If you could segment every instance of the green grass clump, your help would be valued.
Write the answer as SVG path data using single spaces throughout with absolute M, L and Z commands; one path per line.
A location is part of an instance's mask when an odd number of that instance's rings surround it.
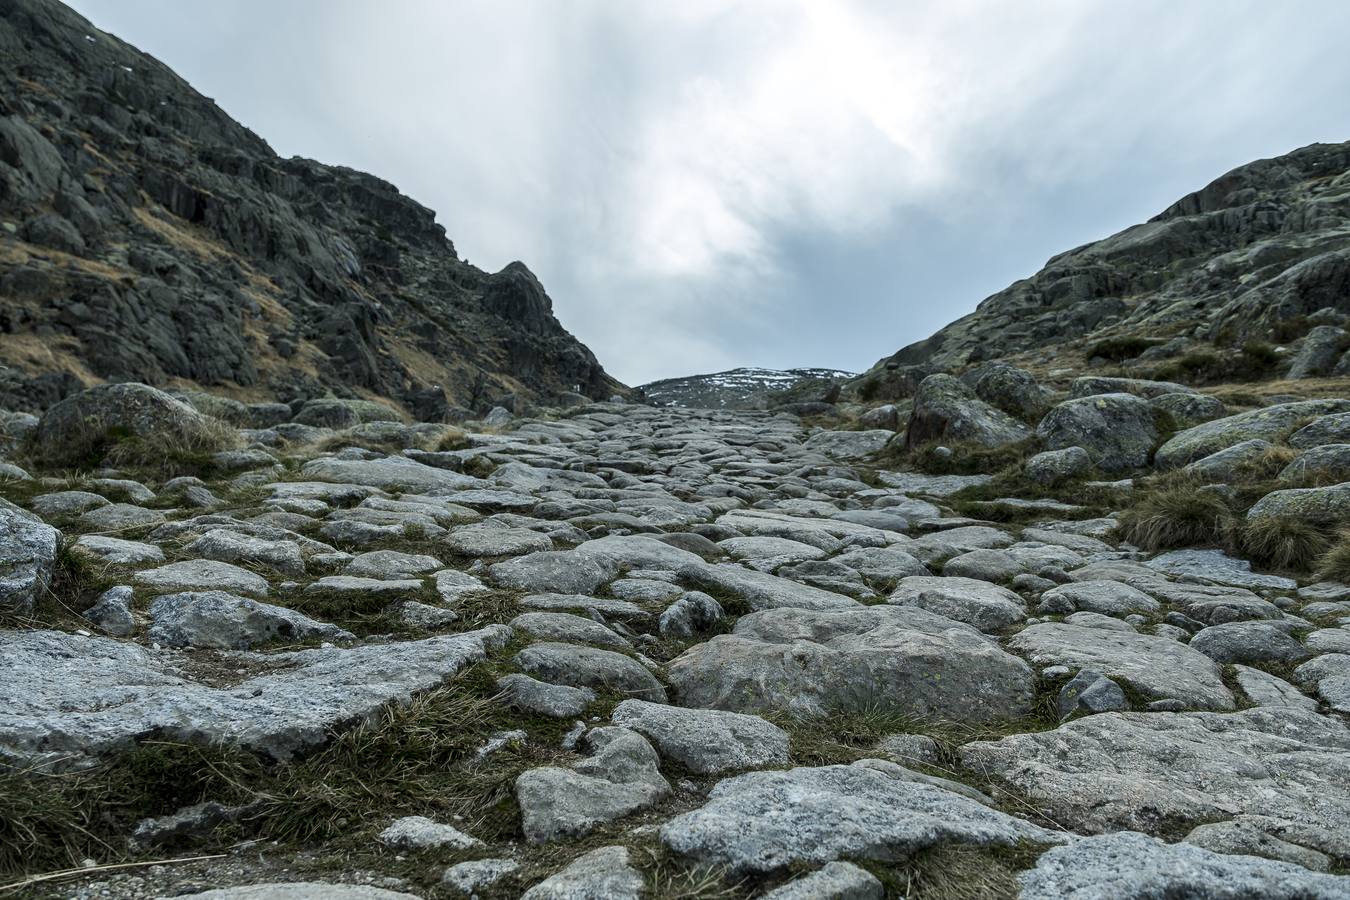
M 949 475 L 990 474 L 1014 467 L 1020 467 L 1028 457 L 1039 451 L 1040 445 L 1036 438 L 1029 439 L 993 448 L 969 442 L 931 442 L 905 451 L 897 445 L 883 450 L 879 463 L 884 466 L 887 462 L 907 464 L 917 471 L 932 475 Z M 949 449 L 951 454 L 939 452 L 939 446 Z
M 1350 583 L 1350 531 L 1342 531 L 1317 561 L 1316 568 L 1318 579 Z
M 1134 505 L 1122 513 L 1117 530 L 1118 538 L 1148 551 L 1154 551 L 1199 545 L 1224 543 L 1232 520 L 1232 511 L 1224 498 L 1216 492 L 1190 481 L 1176 480 L 1143 494 Z
M 1329 542 L 1322 530 L 1300 517 L 1284 515 L 1260 518 L 1246 522 L 1237 530 L 1235 542 L 1238 548 L 1255 563 L 1276 569 L 1298 571 L 1308 571 L 1328 550 Z
M 215 453 L 240 447 L 242 440 L 237 429 L 218 419 L 206 418 L 204 427 L 181 433 L 164 430 L 150 432 L 142 435 L 110 434 L 112 439 L 101 462 L 116 468 L 148 473 L 163 479 L 189 475 L 205 478 L 213 476 L 215 467 L 212 458 Z
M 1085 360 L 1090 362 L 1094 359 L 1103 359 L 1114 362 L 1122 362 L 1135 358 L 1153 346 L 1160 344 L 1160 340 L 1135 336 L 1125 336 L 1098 341 L 1089 347 L 1085 354 Z

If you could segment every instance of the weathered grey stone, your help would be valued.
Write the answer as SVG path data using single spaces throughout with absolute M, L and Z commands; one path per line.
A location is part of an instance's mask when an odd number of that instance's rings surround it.
M 563 869 L 526 891 L 521 900 L 638 900 L 645 892 L 645 880 L 641 872 L 630 865 L 628 849 L 622 846 L 606 846 L 583 854 Z
M 1332 526 L 1350 521 L 1350 482 L 1330 486 L 1279 490 L 1267 494 L 1248 510 L 1247 521 L 1255 521 L 1280 516 L 1291 516 L 1315 525 Z
M 876 606 L 816 611 L 786 608 L 742 616 L 731 635 L 720 635 L 690 649 L 667 665 L 667 674 L 681 705 L 753 713 L 779 711 L 802 715 L 825 715 L 831 712 L 882 709 L 922 717 L 978 722 L 1017 716 L 1029 710 L 1034 679 L 1030 668 L 969 626 L 914 607 Z
M 981 847 L 1011 846 L 1022 841 L 1059 842 L 1062 837 L 960 795 L 930 785 L 897 779 L 870 768 L 851 765 L 748 773 L 723 780 L 710 793 L 707 805 L 673 819 L 661 827 L 661 840 L 676 853 L 704 864 L 724 866 L 733 874 L 766 873 L 801 863 L 826 863 L 842 857 L 883 861 L 899 860 L 934 845 L 955 843 Z
M 1297 423 L 1310 417 L 1350 411 L 1350 400 L 1310 400 L 1272 406 L 1203 423 L 1176 434 L 1161 446 L 1155 453 L 1155 465 L 1161 469 L 1176 468 L 1242 442 L 1254 439 L 1275 440 Z
M 1222 624 L 1206 627 L 1192 637 L 1189 646 L 1221 664 L 1295 663 L 1306 659 L 1310 654 L 1309 650 L 1279 627 L 1262 621 L 1248 621 Z
M 590 619 L 562 612 L 528 612 L 514 618 L 509 624 L 513 629 L 540 639 L 623 649 L 631 649 L 630 642 L 609 628 Z
M 51 582 L 61 537 L 60 531 L 42 522 L 40 518 L 0 498 L 0 609 L 25 613 L 32 610 L 39 596 Z
M 1129 708 L 1124 692 L 1116 683 L 1097 672 L 1084 669 L 1067 682 L 1061 689 L 1057 698 L 1057 710 L 1061 720 L 1077 712 L 1090 714 L 1124 710 Z
M 1317 710 L 1317 701 L 1303 694 L 1298 688 L 1284 680 L 1261 670 L 1242 665 L 1234 665 L 1235 680 L 1251 702 L 1259 706 L 1292 706 L 1310 710 Z
M 513 556 L 553 549 L 553 541 L 549 536 L 524 528 L 508 527 L 493 521 L 488 521 L 459 527 L 442 538 L 442 542 L 451 552 L 462 556 L 483 557 Z
M 84 611 L 83 616 L 106 634 L 116 637 L 128 637 L 136 631 L 136 621 L 131 609 L 133 595 L 132 588 L 125 586 L 115 586 L 103 592 L 94 605 Z
M 1321 415 L 1289 436 L 1287 442 L 1291 447 L 1304 450 L 1327 444 L 1339 444 L 1350 443 L 1350 413 L 1340 412 L 1332 414 Z
M 387 846 L 399 848 L 420 850 L 447 847 L 451 849 L 460 850 L 481 846 L 481 842 L 451 826 L 436 822 L 423 816 L 409 816 L 395 820 L 378 835 L 378 840 Z
M 391 550 L 378 550 L 358 554 L 349 561 L 342 570 L 344 575 L 355 577 L 389 580 L 412 579 L 443 568 L 443 564 L 433 556 L 422 554 L 412 554 Z M 438 573 L 438 586 L 441 577 Z
M 732 771 L 786 764 L 788 760 L 788 733 L 757 716 L 716 710 L 686 709 L 636 700 L 625 700 L 612 712 L 612 721 L 642 734 L 654 744 L 662 756 L 675 761 L 690 771 L 701 774 L 718 774 Z
M 1255 465 L 1275 446 L 1264 439 L 1252 439 L 1237 443 L 1195 460 L 1183 467 L 1183 471 L 1199 479 L 1214 483 L 1229 483 L 1236 479 L 1240 470 Z
M 392 596 L 417 594 L 424 589 L 424 583 L 417 579 L 406 579 L 388 580 L 339 575 L 321 577 L 304 588 L 304 593 L 327 593 L 361 595 L 370 594 Z
M 1096 465 L 1104 471 L 1121 471 L 1140 467 L 1146 464 L 1158 438 L 1153 409 L 1146 401 L 1128 393 L 1111 393 L 1069 400 L 1054 407 L 1037 425 L 1037 434 L 1051 450 L 1079 447 L 1086 451 Z
M 724 617 L 724 610 L 716 600 L 707 594 L 695 590 L 684 593 L 673 603 L 662 612 L 658 621 L 658 630 L 663 636 L 690 637 L 711 627 Z
M 1151 399 L 1163 396 L 1176 395 L 1199 396 L 1194 388 L 1172 382 L 1120 377 L 1082 376 L 1074 379 L 1070 386 L 1070 398 L 1079 399 L 1108 394 L 1126 393 L 1145 399 Z
M 1149 399 L 1150 407 L 1165 414 L 1179 427 L 1190 427 L 1226 416 L 1227 411 L 1222 401 L 1212 396 L 1191 392 L 1173 392 L 1159 395 Z
M 515 791 L 522 815 L 522 830 L 529 841 L 538 843 L 586 834 L 599 825 L 625 816 L 651 805 L 670 793 L 669 783 L 660 775 L 658 754 L 643 737 L 626 728 L 610 727 L 589 731 L 582 741 L 594 750 L 594 755 L 577 763 L 570 769 L 545 767 L 528 770 L 516 778 Z
M 495 683 L 505 702 L 524 711 L 556 718 L 576 718 L 584 713 L 588 705 L 596 699 L 595 692 L 588 688 L 549 684 L 515 672 L 502 677 Z
M 1091 456 L 1083 447 L 1071 446 L 1062 449 L 1045 451 L 1037 454 L 1028 459 L 1024 467 L 1024 473 L 1029 480 L 1040 484 L 1051 485 L 1060 483 L 1084 474 L 1091 470 L 1093 464 Z
M 361 885 L 351 885 L 323 882 L 287 882 L 283 883 L 266 883 L 214 889 L 188 895 L 199 900 L 419 900 L 417 895 Z
M 980 399 L 958 379 L 945 373 L 927 376 L 919 385 L 905 434 L 906 447 L 913 447 L 936 440 L 967 441 L 988 447 L 997 447 L 1019 442 L 1031 436 L 1031 429 L 1001 410 Z
M 163 562 L 165 557 L 161 548 L 155 545 L 108 536 L 87 534 L 79 536 L 71 547 L 72 551 L 79 555 L 113 565 L 132 565 Z
M 132 579 L 138 584 L 161 592 L 202 591 L 234 591 L 266 597 L 269 591 L 267 580 L 259 575 L 229 563 L 199 559 L 172 563 L 153 569 L 137 572 Z
M 1008 641 L 1009 648 L 1024 655 L 1035 665 L 1064 665 L 1095 670 L 1113 679 L 1124 682 L 1150 699 L 1177 699 L 1191 707 L 1226 710 L 1234 707 L 1232 695 L 1224 685 L 1217 664 L 1199 652 L 1162 637 L 1128 632 L 1111 631 L 1060 623 L 1044 623 L 1027 627 Z
M 979 398 L 1019 420 L 1028 421 L 1037 419 L 1043 414 L 1052 393 L 1039 385 L 1031 373 L 1000 361 L 994 361 L 962 376 L 962 381 L 968 384 Z
M 277 662 L 290 662 L 290 667 L 253 677 L 228 687 L 214 688 L 173 673 L 176 658 L 110 639 L 47 631 L 0 632 L 0 660 L 11 688 L 0 711 L 0 759 L 26 764 L 73 768 L 130 744 L 142 736 L 157 733 L 169 739 L 206 743 L 221 742 L 245 747 L 281 760 L 325 743 L 335 725 L 364 718 L 384 704 L 435 687 L 509 640 L 509 628 L 493 626 L 476 631 L 424 640 L 341 649 L 324 648 L 271 657 Z
M 891 604 L 917 607 L 953 620 L 966 623 L 986 632 L 996 632 L 1023 621 L 1026 617 L 1025 601 L 1012 591 L 987 582 L 963 577 L 912 576 L 902 579 L 887 601 Z
M 852 461 L 866 459 L 881 451 L 896 435 L 894 429 L 878 429 L 863 431 L 818 431 L 805 441 L 803 445 L 805 449 L 820 452 L 837 459 Z
M 565 594 L 589 594 L 614 577 L 614 571 L 591 558 L 578 556 L 574 551 L 541 551 L 521 556 L 490 566 L 489 570 L 494 581 L 502 586 L 521 590 Z
M 849 607 L 859 605 L 852 598 L 733 564 L 709 564 L 700 562 L 681 566 L 677 571 L 682 583 L 695 587 L 730 594 L 743 600 L 754 610 L 788 607 L 807 609 L 823 609 Z
M 459 863 L 448 868 L 442 875 L 441 884 L 470 896 L 476 896 L 476 891 L 481 888 L 490 887 L 518 870 L 520 865 L 514 860 L 501 858 L 475 860 Z
M 212 421 L 188 405 L 152 387 L 135 383 L 103 384 L 77 393 L 53 405 L 42 417 L 33 435 L 35 454 L 52 464 L 74 465 L 84 461 L 108 441 L 113 434 L 154 435 L 180 440 L 188 444 L 210 444 L 214 441 Z
M 215 529 L 207 532 L 189 544 L 184 550 L 200 558 L 230 563 L 247 563 L 263 565 L 283 574 L 302 575 L 306 571 L 299 544 L 286 540 L 264 540 L 224 529 Z
M 1131 829 L 1154 832 L 1251 814 L 1270 820 L 1277 836 L 1298 828 L 1298 842 L 1338 857 L 1350 852 L 1350 771 L 1342 764 L 1350 742 L 1350 732 L 1342 722 L 1301 709 L 1260 707 L 1232 713 L 1108 713 L 1077 719 L 1048 732 L 1013 735 L 997 741 L 968 743 L 959 750 L 963 763 L 1017 789 L 1055 821 L 1082 834 Z
M 1350 444 L 1325 444 L 1308 450 L 1291 462 L 1277 474 L 1277 481 L 1289 484 L 1311 483 L 1332 481 L 1341 482 L 1350 481 Z
M 277 641 L 335 640 L 352 639 L 352 634 L 333 625 L 319 622 L 292 610 L 233 595 L 219 589 L 202 592 L 185 592 L 158 597 L 147 611 L 152 622 L 148 632 L 150 639 L 164 646 L 243 650 Z
M 1287 377 L 1291 380 L 1299 380 L 1328 374 L 1335 365 L 1350 341 L 1350 336 L 1344 329 L 1330 325 L 1318 325 L 1305 335 L 1299 349 L 1291 362 Z
M 532 676 L 551 683 L 615 692 L 657 702 L 667 702 L 665 690 L 650 672 L 628 656 L 613 651 L 560 643 L 538 643 L 524 649 L 514 657 L 513 663 Z
M 1061 585 L 1044 592 L 1041 597 L 1042 603 L 1061 600 L 1068 604 L 1072 609 L 1119 617 L 1136 613 L 1151 614 L 1160 608 L 1158 601 L 1141 591 L 1125 583 L 1102 580 L 1089 580 Z
M 110 501 L 99 494 L 76 490 L 49 493 L 37 496 L 30 503 L 32 511 L 43 518 L 53 520 L 75 516 L 92 509 L 109 505 Z
M 1235 821 L 1211 823 L 1197 826 L 1184 838 L 1186 842 L 1218 853 L 1266 858 L 1291 863 L 1313 871 L 1326 871 L 1331 863 L 1326 855 L 1270 835 L 1248 820 L 1240 819 Z
M 372 460 L 324 458 L 312 460 L 302 467 L 301 474 L 311 480 L 379 488 L 385 490 L 435 494 L 488 486 L 486 482 L 477 478 L 426 465 L 407 458 L 391 456 Z
M 769 892 L 764 895 L 764 900 L 881 900 L 884 895 L 884 887 L 879 879 L 866 870 L 847 862 L 835 861 L 827 864 L 820 869 Z
M 1046 852 L 1032 869 L 1021 876 L 1021 900 L 1061 900 L 1065 898 L 1111 897 L 1121 900 L 1150 900 L 1167 897 L 1219 900 L 1229 898 L 1261 898 L 1271 900 L 1304 900 L 1350 896 L 1350 878 L 1313 873 L 1292 864 L 1213 852 L 1184 842 L 1170 845 L 1142 834 L 1126 832 L 1083 839 Z

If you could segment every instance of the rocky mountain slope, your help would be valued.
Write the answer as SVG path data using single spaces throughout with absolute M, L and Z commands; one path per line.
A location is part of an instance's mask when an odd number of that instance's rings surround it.
M 521 262 L 489 274 L 461 260 L 431 211 L 375 176 L 302 158 L 280 159 L 267 144 L 153 58 L 95 27 L 54 0 L 0 0 L 0 351 L 0 405 L 13 409 L 41 409 L 78 387 L 102 380 L 133 380 L 178 387 L 208 386 L 241 399 L 290 401 L 329 394 L 386 398 L 409 407 L 446 405 L 435 397 L 442 388 L 450 404 L 483 409 L 504 399 L 553 400 L 568 391 L 604 399 L 620 389 L 588 350 L 562 327 L 540 282 Z
M 1243 165 L 1181 199 L 1148 222 L 1051 258 L 1041 271 L 984 300 L 976 310 L 924 340 L 905 347 L 873 368 L 919 365 L 950 371 L 989 359 L 1034 359 L 1038 350 L 1080 349 L 1112 337 L 1178 339 L 1234 348 L 1249 338 L 1271 339 L 1285 324 L 1329 307 L 1342 314 L 1350 313 L 1350 143 L 1311 145 L 1283 156 Z
M 729 408 L 762 408 L 771 395 L 790 391 L 805 383 L 834 381 L 852 377 L 852 373 L 837 370 L 814 368 L 800 368 L 777 370 L 754 367 L 742 367 L 723 372 L 665 379 L 642 385 L 640 389 L 649 401 L 659 406 L 718 409 Z

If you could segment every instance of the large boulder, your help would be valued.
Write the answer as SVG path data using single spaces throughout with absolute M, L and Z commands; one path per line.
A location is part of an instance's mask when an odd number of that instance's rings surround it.
M 499 624 L 476 631 L 415 641 L 378 644 L 347 649 L 326 647 L 270 656 L 266 672 L 218 687 L 181 672 L 181 657 L 121 641 L 45 630 L 0 632 L 0 667 L 7 675 L 7 702 L 0 710 L 0 759 L 24 766 L 65 769 L 85 766 L 148 735 L 195 743 L 240 746 L 282 761 L 326 743 L 336 726 L 364 719 L 391 701 L 406 701 L 415 694 L 432 689 L 506 644 L 512 632 Z
M 1031 373 L 1003 362 L 994 362 L 983 366 L 962 377 L 962 381 L 971 387 L 977 397 L 1019 420 L 1033 420 L 1043 415 L 1052 393 L 1038 383 Z
M 66 398 L 53 406 L 43 415 L 33 436 L 35 454 L 45 462 L 61 465 L 75 465 L 91 461 L 91 457 L 112 441 L 133 436 L 158 435 L 178 440 L 190 445 L 212 446 L 218 439 L 218 424 L 189 405 L 147 385 L 134 383 L 100 385 Z
M 1149 900 L 1153 898 L 1190 898 L 1194 900 L 1223 900 L 1242 897 L 1269 900 L 1350 897 L 1350 877 L 1314 873 L 1301 866 L 1240 853 L 1214 852 L 1185 841 L 1172 844 L 1141 834 L 1129 831 L 1083 839 L 1044 853 L 1033 868 L 1021 876 L 1021 900 L 1059 900 L 1063 898 L 1110 897 L 1119 900 Z
M 1318 525 L 1336 525 L 1350 520 L 1350 482 L 1322 487 L 1300 488 L 1274 491 L 1265 495 L 1247 512 L 1248 521 L 1255 521 L 1280 516 L 1291 516 Z
M 38 598 L 51 582 L 61 537 L 60 532 L 32 514 L 0 498 L 0 611 L 10 611 L 22 614 L 31 612 Z
M 1176 434 L 1162 445 L 1155 454 L 1155 465 L 1161 469 L 1175 468 L 1205 457 L 1244 441 L 1255 439 L 1276 440 L 1298 423 L 1309 418 L 1350 411 L 1350 400 L 1328 399 L 1302 401 L 1272 406 L 1203 423 Z
M 297 423 L 317 427 L 341 429 L 371 422 L 400 422 L 404 419 L 397 411 L 385 404 L 377 401 L 335 398 L 321 398 L 306 402 L 292 420 Z
M 1008 641 L 1009 648 L 1024 655 L 1037 666 L 1064 665 L 1081 669 L 1090 669 L 1127 684 L 1149 699 L 1176 699 L 1191 707 L 1226 710 L 1234 708 L 1234 698 L 1224 684 L 1219 666 L 1207 656 L 1169 638 L 1062 623 L 1043 623 L 1028 627 Z
M 1291 362 L 1287 377 L 1292 380 L 1297 380 L 1325 375 L 1331 372 L 1343 352 L 1350 343 L 1350 336 L 1344 329 L 1330 325 L 1320 325 L 1311 329 L 1304 338 L 1301 346 Z
M 710 793 L 706 805 L 668 821 L 660 830 L 661 840 L 678 855 L 706 865 L 724 867 L 736 875 L 768 873 L 795 865 L 827 863 L 843 857 L 891 862 L 939 845 L 959 844 L 980 847 L 1010 847 L 1026 842 L 1059 843 L 1064 837 L 967 797 L 933 785 L 904 780 L 870 766 L 835 766 L 754 772 L 720 781 Z
M 1070 398 L 1077 399 L 1106 394 L 1126 393 L 1150 400 L 1164 395 L 1181 394 L 1197 394 L 1194 388 L 1171 382 L 1119 377 L 1085 376 L 1074 379 L 1070 387 Z
M 1141 467 L 1147 463 L 1151 452 L 1159 437 L 1152 407 L 1138 396 L 1126 393 L 1111 393 L 1069 400 L 1054 407 L 1039 423 L 1036 431 L 1049 449 L 1056 450 L 1077 446 L 1084 449 L 1099 468 L 1109 471 L 1119 471 Z
M 913 447 L 932 441 L 966 441 L 988 447 L 998 447 L 1023 441 L 1031 435 L 1031 429 L 1001 410 L 980 399 L 957 378 L 943 373 L 925 377 L 917 392 L 906 432 L 906 447 Z
M 1071 830 L 1091 834 L 1126 829 L 1167 834 L 1196 824 L 1237 819 L 1251 821 L 1271 833 L 1341 858 L 1350 857 L 1350 768 L 1344 764 L 1350 748 L 1350 730 L 1338 719 L 1294 706 L 1256 707 L 1233 713 L 1105 713 L 1072 721 L 1052 731 L 1012 735 L 996 741 L 968 743 L 959 750 L 963 764 L 1013 788 L 1054 821 Z
M 749 713 L 785 712 L 801 715 L 880 709 L 916 716 L 967 722 L 986 722 L 1024 715 L 1031 707 L 1035 675 L 1028 666 L 971 627 L 915 607 L 875 606 L 836 610 L 777 609 L 742 616 L 732 632 L 691 648 L 667 665 L 667 675 L 681 705 Z

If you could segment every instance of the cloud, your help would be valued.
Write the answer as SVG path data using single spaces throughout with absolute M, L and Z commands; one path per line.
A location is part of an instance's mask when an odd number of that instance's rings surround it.
M 969 311 L 981 298 L 1039 267 L 1048 256 L 1141 220 L 1235 165 L 1311 142 L 1350 138 L 1350 115 L 1341 96 L 1350 68 L 1341 40 L 1350 24 L 1350 7 L 1337 2 L 1043 0 L 1033 4 L 955 0 L 893 4 L 881 0 L 628 3 L 621 0 L 463 0 L 235 2 L 227 5 L 168 0 L 75 3 L 98 24 L 160 57 L 280 150 L 372 170 L 436 211 L 464 257 L 489 270 L 522 258 L 542 277 L 561 319 L 629 383 L 738 365 L 862 367 Z

